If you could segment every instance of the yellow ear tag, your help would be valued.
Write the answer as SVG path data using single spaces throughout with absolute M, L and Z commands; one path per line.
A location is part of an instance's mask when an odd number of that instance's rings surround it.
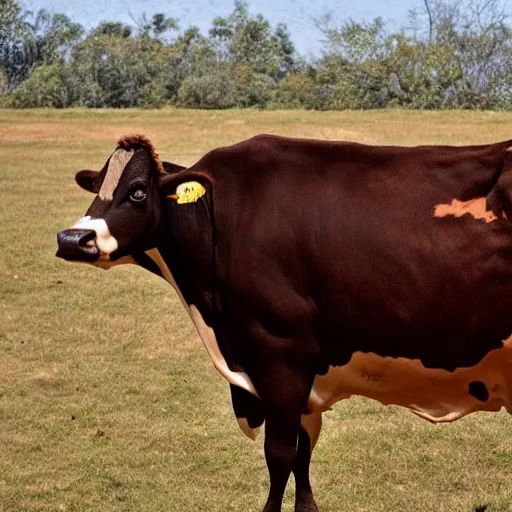
M 202 196 L 206 193 L 206 189 L 198 182 L 193 181 L 191 182 L 186 182 L 179 185 L 176 189 L 176 194 L 169 196 L 176 199 L 178 204 L 182 204 L 195 202 Z

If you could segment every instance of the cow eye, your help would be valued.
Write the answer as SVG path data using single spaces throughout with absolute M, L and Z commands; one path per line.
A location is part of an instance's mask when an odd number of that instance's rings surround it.
M 144 189 L 138 188 L 136 189 L 130 193 L 130 200 L 133 202 L 139 203 L 144 201 L 146 199 L 147 195 L 146 191 Z

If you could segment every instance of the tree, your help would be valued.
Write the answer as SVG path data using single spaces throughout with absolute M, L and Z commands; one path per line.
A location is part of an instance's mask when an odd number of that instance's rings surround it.
M 322 109 L 325 107 L 319 84 L 317 80 L 315 67 L 311 66 L 289 74 L 281 80 L 273 98 L 272 107 L 290 109 L 300 108 L 311 109 Z
M 0 90 L 3 105 L 28 106 L 157 107 L 170 103 L 195 108 L 269 107 L 273 108 L 360 109 L 389 107 L 416 108 L 461 108 L 512 109 L 512 32 L 503 0 L 418 0 L 420 6 L 410 13 L 410 25 L 391 33 L 380 18 L 365 23 L 351 20 L 335 23 L 329 14 L 316 22 L 325 37 L 322 58 L 308 61 L 298 56 L 285 25 L 272 26 L 261 14 L 253 15 L 244 1 L 236 0 L 232 14 L 214 19 L 207 37 L 194 26 L 179 33 L 177 20 L 160 13 L 142 17 L 132 26 L 113 21 L 103 22 L 88 32 L 64 15 L 41 10 L 35 15 L 21 9 L 16 0 L 0 0 Z
M 414 108 L 502 108 L 508 104 L 512 95 L 509 78 L 512 71 L 512 34 L 507 23 L 508 16 L 498 0 L 469 0 L 461 2 L 438 0 L 423 0 L 423 8 L 412 12 L 410 27 L 397 33 L 388 33 L 382 21 L 377 19 L 369 23 L 346 22 L 337 27 L 332 25 L 332 17 L 324 17 L 319 24 L 326 38 L 324 56 L 317 64 L 317 78 L 326 97 L 326 108 L 369 108 L 389 106 L 401 106 Z
M 151 77 L 147 72 L 147 64 L 150 59 L 141 47 L 139 40 L 135 39 L 110 35 L 97 35 L 96 30 L 75 48 L 71 65 L 75 95 L 75 102 L 81 105 L 92 107 L 129 107 L 136 106 L 139 98 L 139 89 L 151 81 Z
M 178 37 L 176 41 L 169 49 L 169 59 L 164 66 L 164 71 L 165 81 L 170 101 L 184 103 L 183 98 L 188 97 L 188 93 L 180 95 L 179 91 L 184 82 L 188 78 L 199 78 L 209 74 L 215 70 L 218 64 L 212 43 L 209 39 L 201 35 L 198 27 L 191 27 Z M 190 85 L 184 85 L 189 91 L 191 90 Z M 192 100 L 188 99 L 184 102 L 187 104 Z
M 280 80 L 295 68 L 295 50 L 285 26 L 279 24 L 274 31 L 269 22 L 260 15 L 252 16 L 245 2 L 237 1 L 233 12 L 227 17 L 218 17 L 213 20 L 208 39 L 204 39 L 197 33 L 190 37 L 192 33 L 180 41 L 187 48 L 186 57 L 182 61 L 182 65 L 187 63 L 188 67 L 179 90 L 178 97 L 180 104 L 188 106 L 202 106 L 206 108 L 220 108 L 256 106 L 262 107 L 267 105 Z
M 372 22 L 360 23 L 353 21 L 344 22 L 338 27 L 332 27 L 330 17 L 326 17 L 322 20 L 323 26 L 319 25 L 326 38 L 325 44 L 327 48 L 323 57 L 317 64 L 317 77 L 324 100 L 325 108 L 331 109 L 362 108 L 381 108 L 386 106 L 390 99 L 390 90 L 389 86 L 390 76 L 389 64 L 395 48 L 394 36 L 386 33 L 384 24 L 380 18 L 376 18 Z
M 42 64 L 49 65 L 56 62 L 62 62 L 70 57 L 72 49 L 80 40 L 84 33 L 83 27 L 79 23 L 74 23 L 66 16 L 62 14 L 52 14 L 43 9 L 38 12 L 33 27 L 36 40 L 35 42 L 37 50 L 37 63 Z
M 72 85 L 71 87 L 74 92 L 74 102 L 80 105 L 95 107 L 132 107 L 140 105 L 147 107 L 160 107 L 169 99 L 168 88 L 168 78 L 166 74 L 169 70 L 169 64 L 177 53 L 174 45 L 167 45 L 145 33 L 135 34 L 124 25 L 102 23 L 74 48 L 70 64 Z
M 90 36 L 94 37 L 98 37 L 107 36 L 121 38 L 126 39 L 130 38 L 133 34 L 133 28 L 120 22 L 101 22 L 98 26 L 91 31 Z
M 450 106 L 468 108 L 494 108 L 506 105 L 512 91 L 506 84 L 512 70 L 512 34 L 509 24 L 510 16 L 501 0 L 465 0 L 459 2 L 439 0 L 424 0 L 424 10 L 416 10 L 411 13 L 412 26 L 420 41 L 422 37 L 422 22 L 426 14 L 428 18 L 428 41 L 433 45 L 443 48 L 451 53 L 454 64 L 459 70 L 459 75 L 450 88 Z
M 265 74 L 276 80 L 280 79 L 288 72 L 293 71 L 295 50 L 288 33 L 285 25 L 279 24 L 274 31 L 269 22 L 260 15 L 253 17 L 249 14 L 247 3 L 237 0 L 234 11 L 226 18 L 218 17 L 213 20 L 213 25 L 209 33 L 217 53 L 218 60 L 229 61 L 234 64 L 245 63 L 255 72 Z
M 71 107 L 71 99 L 69 95 L 69 90 L 66 86 L 65 67 L 60 63 L 56 62 L 49 65 L 43 65 L 36 67 L 28 79 L 25 80 L 11 95 L 9 99 L 9 106 L 20 108 L 40 108 L 44 107 L 55 108 Z
M 33 31 L 31 26 L 27 19 L 30 13 L 26 12 L 22 12 L 22 10 L 15 0 L 2 0 L 0 3 L 0 67 L 4 80 L 4 87 L 7 92 L 14 90 L 24 79 L 28 77 L 35 62 L 37 53 Z
M 175 18 L 167 17 L 162 13 L 155 13 L 150 21 L 147 19 L 147 15 L 143 14 L 141 18 L 137 23 L 139 34 L 163 42 L 165 38 L 165 36 L 168 32 L 178 30 L 179 27 L 178 22 Z

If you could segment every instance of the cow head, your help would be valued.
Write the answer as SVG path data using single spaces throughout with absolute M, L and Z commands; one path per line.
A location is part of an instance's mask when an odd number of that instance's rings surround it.
M 76 181 L 80 187 L 97 195 L 84 216 L 73 226 L 58 233 L 57 237 L 58 247 L 57 256 L 70 261 L 86 262 L 105 268 L 124 263 L 137 263 L 137 255 L 142 255 L 148 250 L 157 246 L 159 235 L 162 229 L 162 221 L 168 210 L 167 205 L 168 197 L 176 192 L 176 187 L 191 178 L 182 172 L 185 168 L 172 164 L 162 162 L 150 141 L 144 136 L 138 135 L 120 139 L 115 151 L 109 158 L 101 171 L 82 170 L 76 174 Z

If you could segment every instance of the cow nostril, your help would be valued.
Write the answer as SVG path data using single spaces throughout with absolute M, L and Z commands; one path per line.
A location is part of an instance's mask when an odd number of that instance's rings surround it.
M 77 261 L 93 261 L 97 259 L 99 255 L 99 250 L 96 243 L 96 231 L 87 229 L 72 228 L 59 232 L 57 236 L 58 246 L 57 256 L 68 260 Z
M 96 232 L 92 230 L 82 230 L 87 231 L 80 236 L 78 240 L 78 244 L 82 250 L 88 253 L 92 254 L 96 254 L 98 251 L 98 249 L 95 238 L 96 238 Z
M 79 236 L 79 243 L 80 245 L 84 245 L 86 244 L 95 238 L 96 234 L 97 233 L 93 230 L 78 230 L 80 231 Z

